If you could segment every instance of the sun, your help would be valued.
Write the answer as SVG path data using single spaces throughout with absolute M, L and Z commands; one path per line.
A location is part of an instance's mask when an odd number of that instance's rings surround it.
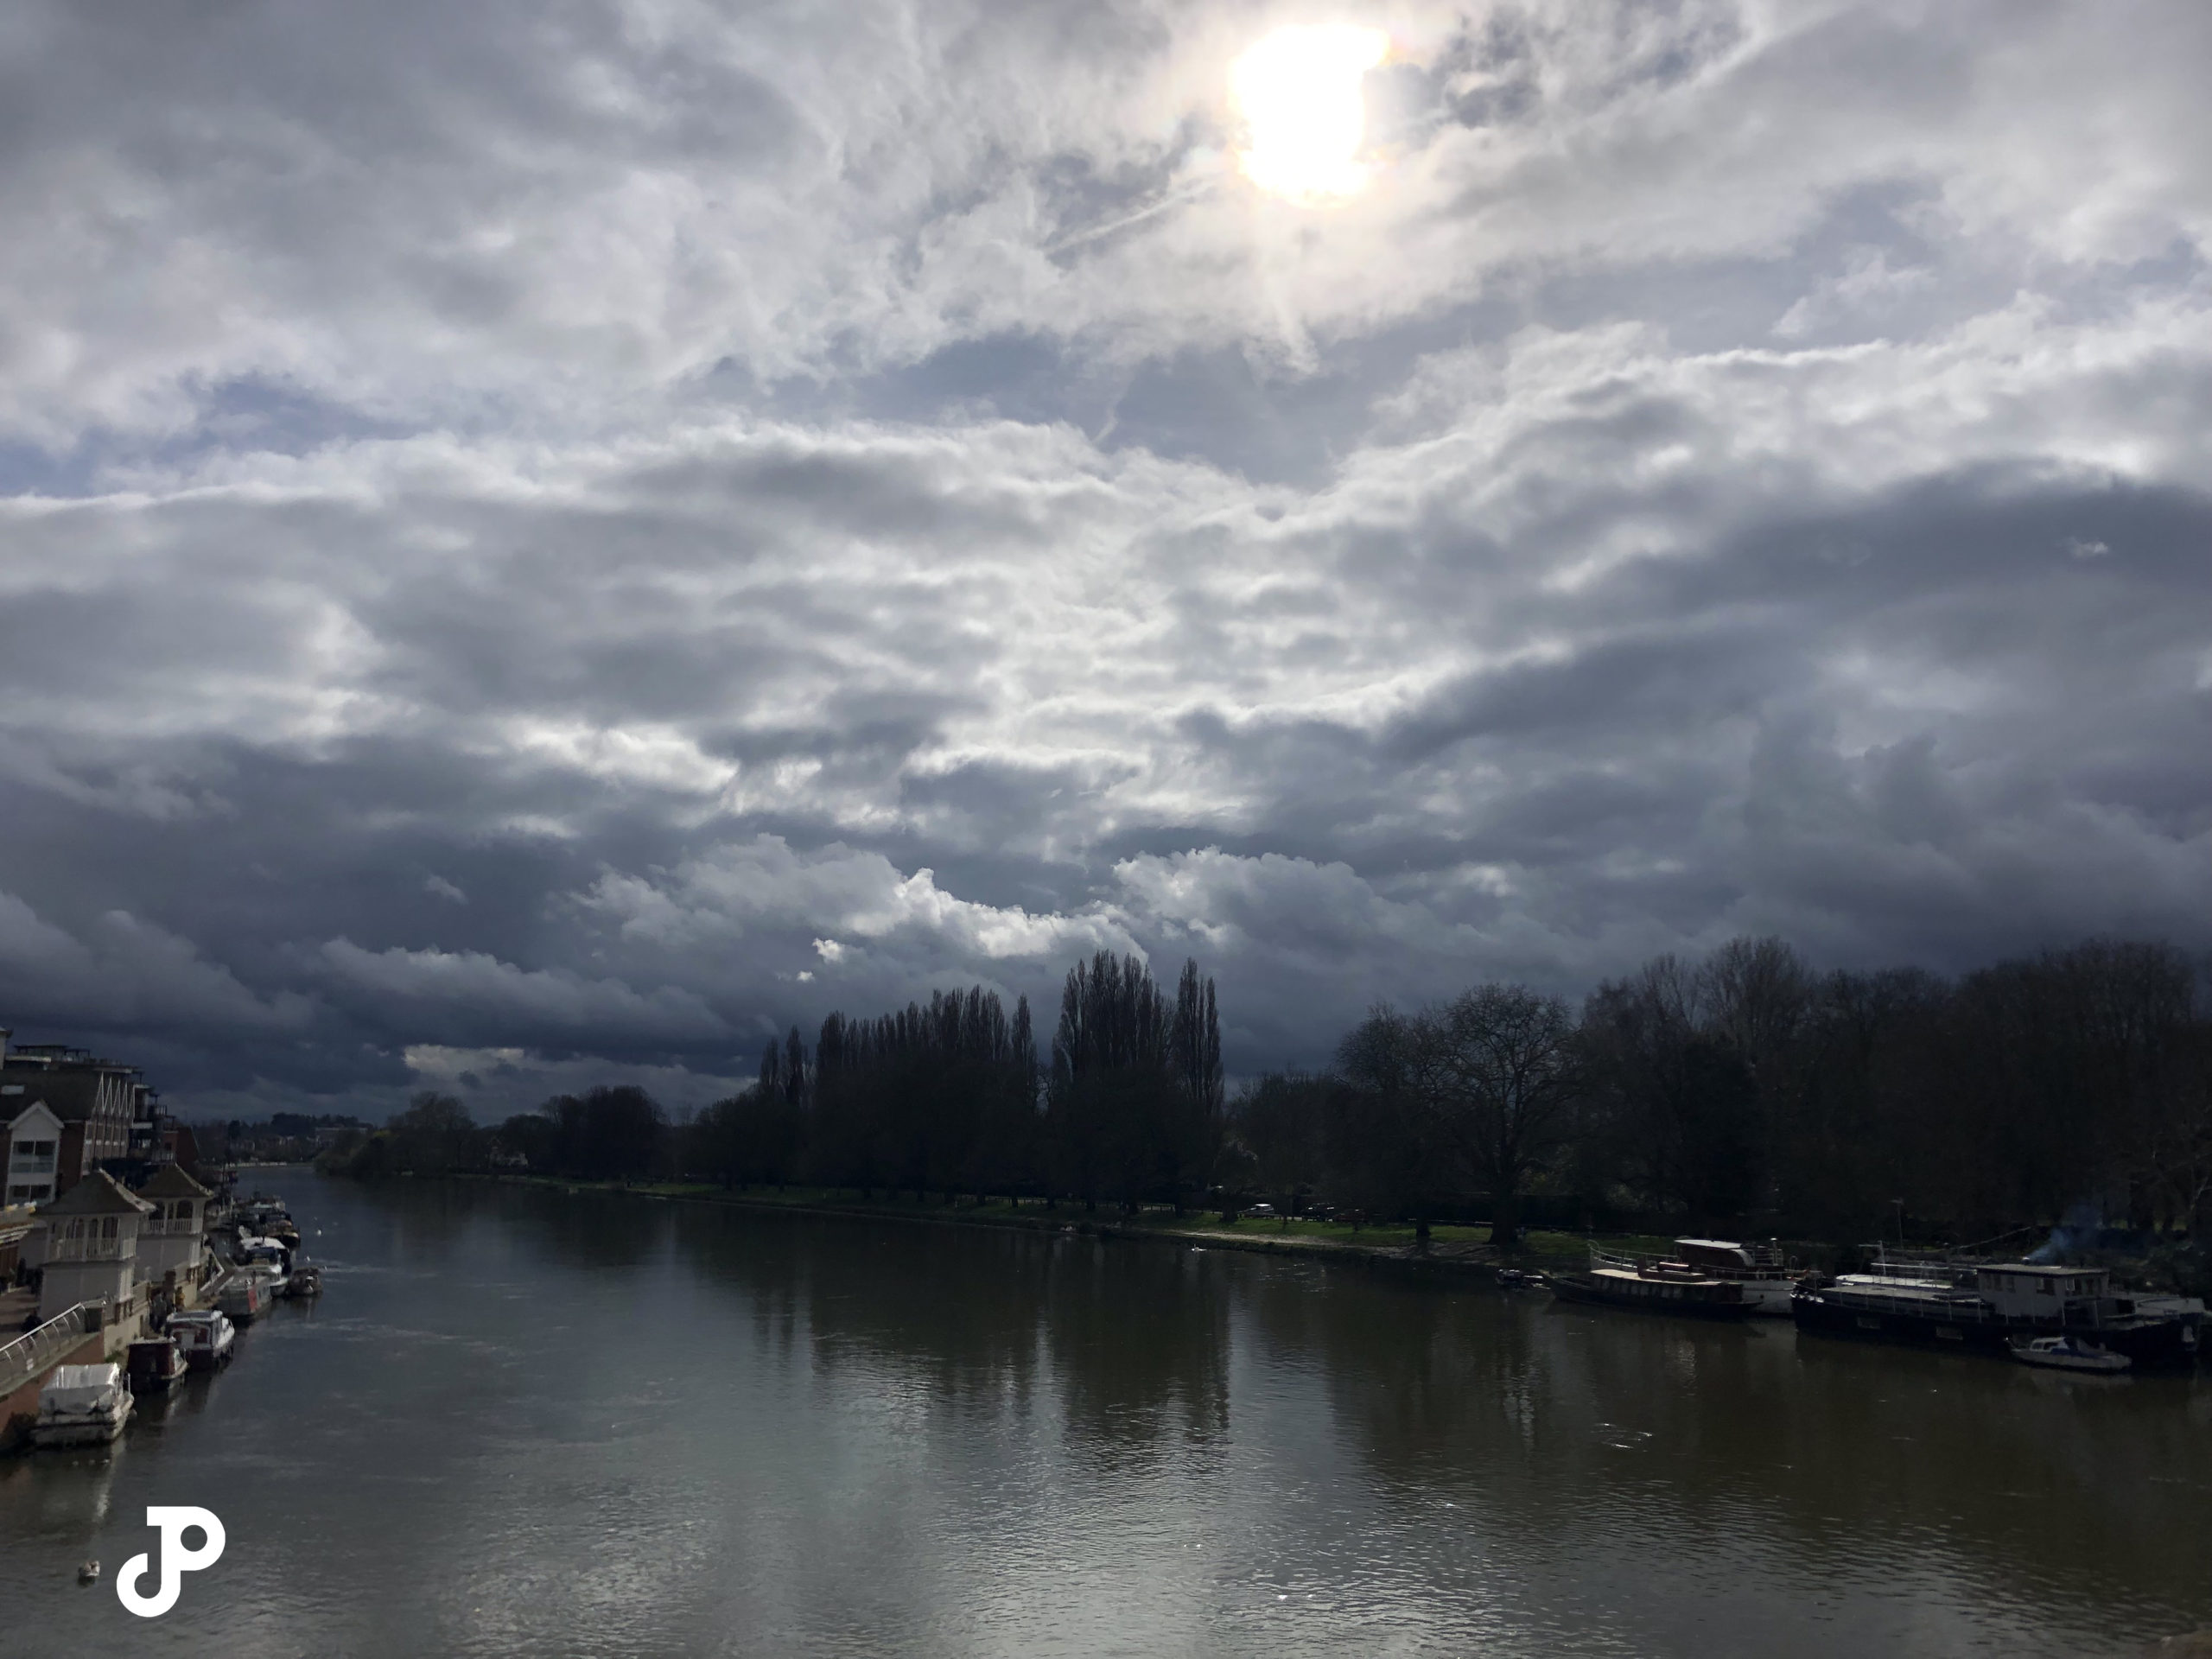
M 1366 125 L 1362 78 L 1384 59 L 1389 39 L 1382 30 L 1344 24 L 1284 27 L 1268 35 L 1238 58 L 1230 70 L 1230 102 L 1244 129 L 1237 161 L 1245 175 L 1261 189 L 1311 205 L 1350 196 L 1365 187 L 1370 169 L 1359 160 Z

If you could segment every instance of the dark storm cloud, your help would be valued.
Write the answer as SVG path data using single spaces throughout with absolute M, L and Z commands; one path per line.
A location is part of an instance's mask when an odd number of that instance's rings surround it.
M 1236 1068 L 1315 1060 L 1371 997 L 1423 1000 L 1492 973 L 1573 992 L 1651 953 L 1777 930 L 1828 962 L 1953 967 L 2102 929 L 2212 944 L 2212 137 L 2194 73 L 2212 42 L 2193 9 L 1694 3 L 1400 12 L 1376 96 L 1388 164 L 1367 195 L 1320 214 L 1256 199 L 1227 160 L 1222 75 L 1268 7 L 857 6 L 820 16 L 724 7 L 16 9 L 0 28 L 0 212 L 42 231 L 0 251 L 0 1022 L 142 1056 L 188 1108 L 262 1109 L 308 1096 L 372 1112 L 432 1084 L 492 1114 L 620 1072 L 694 1105 L 743 1077 L 773 1033 L 976 980 L 1048 1001 L 1069 960 L 1100 947 L 1198 957 L 1221 978 Z

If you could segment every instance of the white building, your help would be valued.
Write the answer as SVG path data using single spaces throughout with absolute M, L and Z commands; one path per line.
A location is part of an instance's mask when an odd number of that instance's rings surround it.
M 26 1104 L 18 1099 L 0 1101 L 0 1114 L 16 1107 L 13 1117 L 0 1117 L 0 1200 L 9 1205 L 44 1204 L 55 1195 L 62 1126 L 60 1119 L 42 1100 Z
M 39 1211 L 33 1241 L 42 1276 L 39 1313 L 41 1320 L 54 1318 L 79 1302 L 122 1303 L 128 1300 L 138 1275 L 138 1236 L 156 1206 L 128 1192 L 105 1172 L 94 1171 Z
M 205 1249 L 205 1208 L 210 1191 L 173 1163 L 162 1166 L 137 1190 L 138 1198 L 152 1205 L 152 1211 L 140 1229 L 137 1249 L 138 1276 L 145 1281 L 167 1287 L 172 1296 L 197 1284 Z

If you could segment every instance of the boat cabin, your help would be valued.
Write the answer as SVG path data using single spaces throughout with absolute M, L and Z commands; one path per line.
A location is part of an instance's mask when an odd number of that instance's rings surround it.
M 1762 1244 L 1719 1240 L 1687 1237 L 1673 1241 L 1680 1260 L 1695 1268 L 1727 1274 L 1753 1274 L 1764 1275 L 1781 1272 L 1784 1264 L 1778 1244 L 1773 1241 Z
M 2004 1318 L 2054 1323 L 2094 1323 L 2113 1294 L 2109 1271 L 2101 1268 L 2010 1263 L 1978 1268 L 1974 1290 Z

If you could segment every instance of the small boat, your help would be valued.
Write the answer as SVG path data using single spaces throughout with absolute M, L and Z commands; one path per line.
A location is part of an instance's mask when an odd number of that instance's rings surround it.
M 226 1315 L 218 1309 L 197 1309 L 172 1313 L 165 1329 L 180 1350 L 188 1369 L 194 1370 L 214 1370 L 231 1358 L 236 1331 Z
M 2130 1358 L 2072 1335 L 2035 1338 L 2012 1348 L 2012 1357 L 2024 1363 L 2044 1368 L 2087 1374 L 2110 1376 L 2126 1372 L 2133 1367 Z
M 78 1582 L 81 1585 L 90 1585 L 98 1581 L 101 1571 L 100 1563 L 96 1560 L 88 1560 L 79 1564 L 77 1573 Z
M 31 1432 L 34 1444 L 42 1447 L 111 1443 L 120 1436 L 132 1410 L 132 1397 L 124 1384 L 121 1367 L 113 1363 L 55 1367 L 40 1392 L 38 1415 Z
M 322 1292 L 322 1277 L 321 1267 L 315 1265 L 301 1265 L 294 1268 L 286 1283 L 283 1294 L 291 1300 L 307 1300 L 318 1297 Z
M 1510 1290 L 1531 1290 L 1545 1288 L 1548 1282 L 1546 1275 L 1541 1271 L 1504 1268 L 1497 1270 L 1496 1281 L 1501 1288 Z
M 126 1350 L 125 1373 L 129 1387 L 135 1395 L 152 1394 L 165 1391 L 183 1376 L 188 1368 L 183 1353 L 175 1338 L 165 1336 L 131 1342 Z

